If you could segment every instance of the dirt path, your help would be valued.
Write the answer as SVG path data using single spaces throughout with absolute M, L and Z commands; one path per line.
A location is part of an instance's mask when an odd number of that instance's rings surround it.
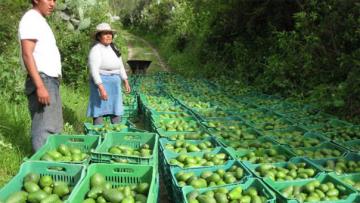
M 131 35 L 129 34 L 127 41 L 128 41 L 128 59 L 144 59 L 151 60 L 153 65 L 158 65 L 159 67 L 159 71 L 170 71 L 169 67 L 168 67 L 164 61 L 160 56 L 158 52 L 149 42 L 144 39 L 137 36 Z M 150 69 L 154 66 L 150 66 L 149 69 Z

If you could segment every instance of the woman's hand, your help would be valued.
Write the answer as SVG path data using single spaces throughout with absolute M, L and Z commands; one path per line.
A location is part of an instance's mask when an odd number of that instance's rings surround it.
M 130 93 L 131 91 L 130 84 L 129 86 L 128 80 L 126 80 L 124 81 L 125 85 L 125 91 L 126 93 Z
M 98 87 L 100 95 L 100 97 L 101 99 L 106 101 L 107 99 L 108 101 L 108 96 L 106 91 L 103 85 L 104 84 L 99 84 Z

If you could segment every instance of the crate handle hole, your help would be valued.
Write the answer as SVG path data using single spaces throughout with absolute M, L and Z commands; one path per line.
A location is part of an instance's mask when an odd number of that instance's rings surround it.
M 85 142 L 84 138 L 71 138 L 70 140 L 69 138 L 69 142 L 77 143 L 81 143 Z
M 54 166 L 51 166 L 47 167 L 47 170 L 51 171 L 55 171 L 66 172 L 66 168 L 58 166 L 59 167 Z
M 114 172 L 117 173 L 134 173 L 134 169 L 130 168 L 114 168 Z

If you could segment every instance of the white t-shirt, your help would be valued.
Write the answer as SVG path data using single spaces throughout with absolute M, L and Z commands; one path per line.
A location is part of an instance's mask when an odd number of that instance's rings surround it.
M 53 33 L 45 18 L 37 11 L 32 9 L 25 13 L 21 19 L 19 26 L 19 40 L 27 39 L 31 39 L 36 40 L 36 42 L 34 50 L 33 55 L 36 65 L 38 71 L 52 77 L 57 77 L 61 76 L 61 59 L 59 50 L 56 44 L 56 41 Z M 26 68 L 25 67 L 22 57 L 22 53 L 20 53 L 22 67 Z
M 117 56 L 111 47 L 112 46 L 106 46 L 100 43 L 98 43 L 92 47 L 89 54 L 88 64 L 89 64 L 91 75 L 96 85 L 103 83 L 101 79 L 100 74 L 108 75 L 109 74 L 119 74 L 122 79 L 125 80 L 128 78 L 122 60 L 122 58 Z

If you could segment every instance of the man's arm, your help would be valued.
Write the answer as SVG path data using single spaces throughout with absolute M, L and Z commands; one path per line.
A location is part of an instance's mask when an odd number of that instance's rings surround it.
M 26 40 L 21 40 L 22 53 L 22 57 L 27 70 L 36 88 L 36 92 L 37 94 L 38 100 L 41 104 L 48 105 L 50 104 L 50 97 L 48 92 L 40 76 L 36 66 L 35 61 L 33 57 L 33 52 L 36 44 L 36 40 L 24 39 Z

